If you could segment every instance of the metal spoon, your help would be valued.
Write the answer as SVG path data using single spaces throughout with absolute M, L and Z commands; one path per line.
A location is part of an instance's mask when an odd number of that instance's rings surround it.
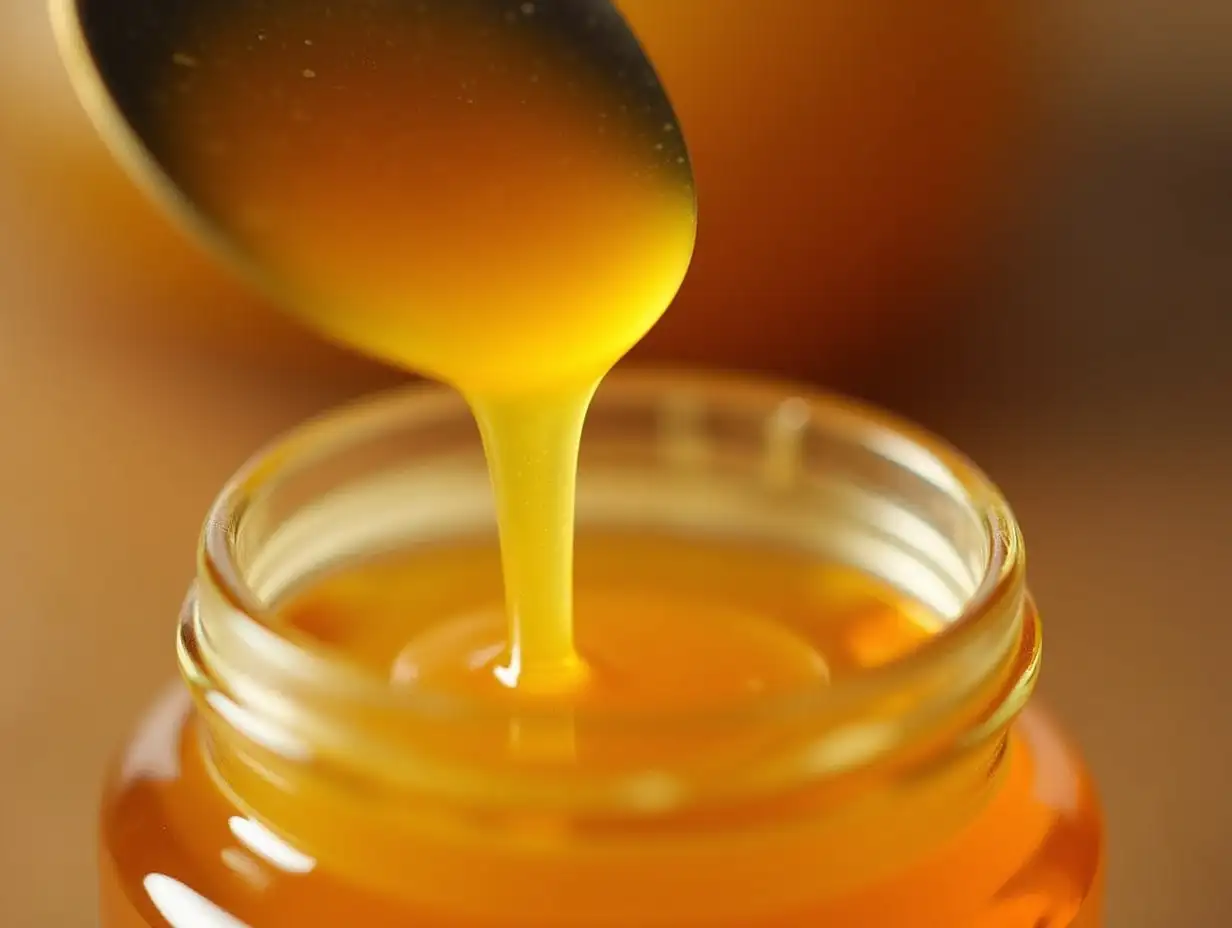
M 609 0 L 51 0 L 61 45 L 76 88 L 103 135 L 133 173 L 264 289 L 319 330 L 352 346 L 475 391 L 500 389 L 512 382 L 600 374 L 653 325 L 679 287 L 694 247 L 696 212 L 691 166 L 678 121 L 655 72 L 628 26 Z

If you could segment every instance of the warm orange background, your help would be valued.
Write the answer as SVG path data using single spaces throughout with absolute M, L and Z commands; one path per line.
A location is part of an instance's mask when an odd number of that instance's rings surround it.
M 1225 618 L 1232 547 L 1232 149 L 1232 43 L 1226 3 L 1188 0 L 1171 5 L 1082 0 L 1045 5 L 1056 18 L 1043 49 L 1048 73 L 1067 86 L 1060 164 L 1038 196 L 1033 226 L 1007 250 L 1010 260 L 950 313 L 927 316 L 923 333 L 904 341 L 892 326 L 841 376 L 819 362 L 820 378 L 890 403 L 953 436 L 1002 482 L 1025 525 L 1035 589 L 1046 620 L 1045 693 L 1085 745 L 1103 787 L 1110 815 L 1109 925 L 1118 928 L 1215 928 L 1232 923 L 1232 801 L 1229 796 L 1232 625 Z M 201 304 L 234 296 L 225 289 L 177 290 L 158 253 L 133 252 L 83 291 L 81 268 L 65 262 L 64 237 L 123 236 L 123 227 L 55 229 L 42 205 L 57 174 L 58 142 L 47 147 L 36 174 L 21 153 L 34 137 L 58 139 L 71 116 L 51 105 L 16 111 L 10 72 L 0 73 L 0 267 L 0 582 L 5 592 L 0 633 L 0 925 L 21 928 L 93 924 L 95 791 L 103 762 L 143 703 L 172 673 L 172 620 L 192 571 L 192 545 L 205 508 L 227 474 L 268 436 L 328 404 L 392 377 L 269 323 L 278 340 L 230 348 L 219 338 L 136 338 L 144 330 L 110 323 L 135 311 L 155 319 L 177 292 Z M 0 37 L 8 69 L 46 56 L 45 36 L 18 0 L 0 0 Z M 157 268 L 161 289 L 139 286 Z

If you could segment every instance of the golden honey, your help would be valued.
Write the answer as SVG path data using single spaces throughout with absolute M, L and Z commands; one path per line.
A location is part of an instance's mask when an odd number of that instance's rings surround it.
M 179 659 L 192 701 L 172 695 L 157 708 L 122 762 L 104 812 L 104 925 L 254 928 L 277 925 L 785 928 L 808 925 L 1072 926 L 1098 918 L 1101 833 L 1082 768 L 1043 717 L 1023 708 L 1039 669 L 1039 623 L 1025 586 L 1018 528 L 993 486 L 949 449 L 877 414 L 792 390 L 665 379 L 628 382 L 587 415 L 604 375 L 652 326 L 679 288 L 694 246 L 696 199 L 682 130 L 638 42 L 606 3 L 472 0 L 136 5 L 113 17 L 99 0 L 80 0 L 79 31 L 62 30 L 79 63 L 91 59 L 109 95 L 86 94 L 120 151 L 224 255 L 312 326 L 349 346 L 450 384 L 462 398 L 431 392 L 360 407 L 312 426 L 242 473 L 222 496 L 204 531 L 198 580 L 180 621 Z

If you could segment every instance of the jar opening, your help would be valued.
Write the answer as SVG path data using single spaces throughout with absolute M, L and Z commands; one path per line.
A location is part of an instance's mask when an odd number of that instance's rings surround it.
M 955 723 L 965 730 L 998 719 L 1023 700 L 1034 678 L 1035 646 L 1024 585 L 1022 545 L 1014 518 L 994 485 L 959 454 L 929 434 L 861 405 L 788 386 L 703 376 L 643 373 L 616 375 L 598 392 L 583 443 L 578 508 L 580 523 L 668 532 L 736 536 L 747 542 L 811 551 L 869 574 L 929 608 L 943 625 L 919 647 L 878 667 L 838 680 L 748 698 L 716 710 L 563 713 L 608 737 L 691 741 L 700 751 L 710 732 L 778 732 L 819 772 L 848 771 Z M 305 425 L 255 459 L 224 490 L 207 521 L 201 544 L 199 581 L 181 627 L 181 658 L 188 681 L 266 749 L 284 757 L 298 749 L 373 760 L 391 755 L 385 734 L 398 729 L 419 766 L 437 729 L 488 731 L 513 724 L 551 726 L 562 719 L 562 709 L 505 708 L 450 693 L 396 686 L 288 633 L 276 616 L 287 595 L 338 565 L 394 550 L 491 530 L 493 517 L 478 433 L 461 398 L 442 389 L 418 387 L 342 410 Z M 666 789 L 649 753 L 619 772 L 641 777 L 636 791 L 645 798 Z M 523 784 L 546 801 L 555 784 L 543 776 Z

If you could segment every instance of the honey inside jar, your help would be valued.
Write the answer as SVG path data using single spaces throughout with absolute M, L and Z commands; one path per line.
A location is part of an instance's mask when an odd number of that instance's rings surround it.
M 750 694 L 788 693 L 880 665 L 910 652 L 936 629 L 932 615 L 849 570 L 832 569 L 800 554 L 688 539 L 618 534 L 580 539 L 576 555 L 578 649 L 590 665 L 603 669 L 567 698 L 578 709 L 673 711 L 739 706 Z M 387 674 L 396 686 L 423 687 L 487 699 L 506 698 L 491 666 L 502 652 L 505 634 L 499 553 L 491 544 L 475 543 L 410 552 L 322 578 L 282 608 L 281 619 L 289 630 L 374 673 Z
M 171 861 L 182 841 L 192 840 L 194 856 L 172 869 L 183 886 L 210 887 L 209 901 L 247 925 L 486 926 L 626 924 L 763 926 L 964 924 L 1035 928 L 1048 913 L 1079 910 L 1077 888 L 1058 882 L 1050 895 L 1008 896 L 973 922 L 944 921 L 977 914 L 1013 878 L 1047 887 L 1049 870 L 1092 853 L 1091 830 L 1031 792 L 1039 747 L 1054 738 L 1036 718 L 1000 747 L 982 751 L 911 797 L 912 821 L 895 821 L 894 807 L 865 809 L 854 800 L 852 822 L 824 820 L 833 797 L 792 791 L 750 808 L 738 803 L 671 815 L 653 826 L 633 821 L 596 822 L 513 809 L 485 825 L 420 822 L 392 843 L 375 843 L 346 826 L 296 821 L 322 815 L 329 800 L 308 783 L 283 783 L 304 807 L 275 821 L 290 843 L 242 817 L 215 790 L 194 724 L 183 727 L 178 745 L 179 782 L 170 787 L 149 778 L 128 783 L 114 798 L 104 820 L 113 855 L 129 863 L 110 872 L 108 927 L 137 924 L 125 899 L 146 895 L 147 860 Z M 926 608 L 858 573 L 787 552 L 689 539 L 625 534 L 580 538 L 577 562 L 579 649 L 606 672 L 569 700 L 578 708 L 644 712 L 646 732 L 629 744 L 581 721 L 533 722 L 477 739 L 463 727 L 456 746 L 501 764 L 506 753 L 533 767 L 569 765 L 577 774 L 651 756 L 669 766 L 680 747 L 655 732 L 655 714 L 727 707 L 830 680 L 837 684 L 913 652 L 941 628 Z M 501 652 L 500 559 L 493 543 L 410 551 L 312 580 L 278 612 L 287 633 L 402 686 L 500 700 L 484 667 Z M 749 730 L 717 731 L 705 752 L 712 758 L 747 749 Z M 750 873 L 763 892 L 740 904 L 712 887 L 727 882 L 751 888 Z M 758 835 L 757 822 L 793 822 L 805 832 Z M 155 841 L 146 822 L 164 817 L 169 804 L 179 812 Z M 390 808 L 385 828 L 399 832 L 404 810 Z M 708 832 L 715 846 L 707 853 L 693 844 Z M 510 844 L 522 852 L 501 865 Z M 841 892 L 873 883 L 876 892 Z M 974 808 L 982 815 L 955 828 Z

